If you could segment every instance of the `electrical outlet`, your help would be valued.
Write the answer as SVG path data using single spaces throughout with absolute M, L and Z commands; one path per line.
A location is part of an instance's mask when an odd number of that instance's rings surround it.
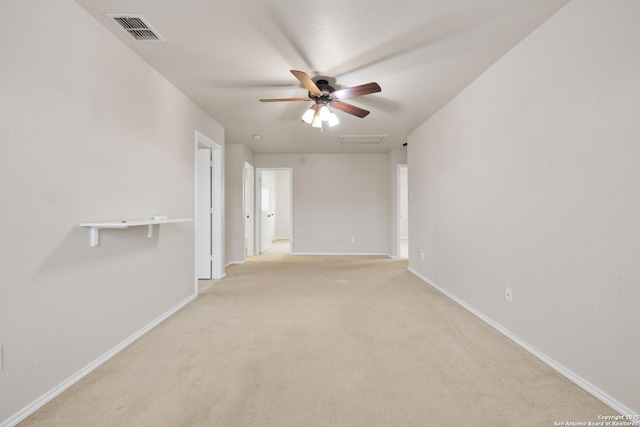
M 422 260 L 424 260 L 425 259 L 424 254 L 424 252 L 421 248 L 419 251 L 419 255 Z
M 511 303 L 512 301 L 512 289 L 509 287 L 505 287 L 505 301 Z
M 351 242 L 354 243 L 355 243 L 356 239 L 356 238 L 355 236 L 351 236 Z

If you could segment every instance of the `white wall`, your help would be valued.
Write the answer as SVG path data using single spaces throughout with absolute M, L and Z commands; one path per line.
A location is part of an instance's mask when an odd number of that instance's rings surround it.
M 410 217 L 411 247 L 425 250 L 424 261 L 412 250 L 409 267 L 493 320 L 526 343 L 594 386 L 592 391 L 605 393 L 600 398 L 611 397 L 619 410 L 640 412 L 640 372 L 638 365 L 640 326 L 637 307 L 640 300 L 640 129 L 638 118 L 640 110 L 640 2 L 624 0 L 573 0 L 409 136 L 409 141 Z M 504 286 L 513 287 L 513 304 L 504 302 Z
M 387 254 L 387 205 L 388 201 L 387 182 L 387 154 L 255 154 L 256 167 L 270 168 L 287 167 L 292 168 L 293 196 L 293 236 L 292 253 L 371 254 Z M 356 242 L 351 242 L 352 235 L 356 238 Z
M 221 145 L 224 141 L 224 130 L 71 0 L 4 0 L 0 17 L 0 186 L 2 205 L 0 212 L 0 336 L 4 365 L 0 375 L 0 424 L 166 313 L 195 294 L 193 222 L 156 226 L 154 237 L 148 239 L 146 227 L 101 231 L 99 247 L 89 247 L 89 230 L 78 225 L 82 222 L 145 218 L 155 215 L 194 218 L 194 150 L 196 129 Z
M 254 161 L 253 154 L 244 144 L 227 144 L 225 148 L 225 206 L 226 210 L 225 217 L 225 254 L 226 264 L 244 262 L 244 247 L 245 221 L 243 193 L 243 182 L 244 164 L 246 162 L 253 166 Z
M 275 233 L 276 239 L 291 239 L 291 184 L 290 180 L 291 172 L 280 170 L 275 172 L 276 185 L 275 194 L 276 199 L 275 214 Z

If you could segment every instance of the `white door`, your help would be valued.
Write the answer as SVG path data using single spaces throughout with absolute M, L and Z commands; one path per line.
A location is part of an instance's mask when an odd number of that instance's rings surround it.
M 277 170 L 275 173 L 276 182 L 275 191 L 275 240 L 291 240 L 291 170 Z
M 197 149 L 196 158 L 196 177 L 197 193 L 196 222 L 196 255 L 197 275 L 198 279 L 212 279 L 212 186 L 212 168 L 211 149 Z
M 409 242 L 408 227 L 408 167 L 405 165 L 398 165 L 398 172 L 399 185 L 398 198 L 398 237 L 399 241 L 398 254 L 400 258 L 408 258 L 408 246 Z
M 260 253 L 265 252 L 270 246 L 275 239 L 275 181 L 275 171 L 263 171 L 260 175 L 260 186 L 261 190 L 260 209 Z
M 245 257 L 255 255 L 254 250 L 254 223 L 253 217 L 254 207 L 253 203 L 254 197 L 254 167 L 245 162 L 244 169 L 244 178 L 243 182 L 244 202 L 245 229 L 244 233 L 245 240 L 244 247 Z

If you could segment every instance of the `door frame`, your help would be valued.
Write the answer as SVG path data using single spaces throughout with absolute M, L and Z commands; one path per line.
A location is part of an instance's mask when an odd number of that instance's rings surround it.
M 254 218 L 257 218 L 254 222 L 255 227 L 254 234 L 254 243 L 255 255 L 260 255 L 259 251 L 261 246 L 261 219 L 260 210 L 262 202 L 262 171 L 289 171 L 290 198 L 289 202 L 290 206 L 290 219 L 289 223 L 290 233 L 290 245 L 289 252 L 290 254 L 294 253 L 293 249 L 294 245 L 294 239 L 293 224 L 294 220 L 293 201 L 294 194 L 293 191 L 293 168 L 289 167 L 260 167 L 255 169 L 255 189 Z
M 223 259 L 224 255 L 223 240 L 223 210 L 224 206 L 223 202 L 222 159 L 222 146 L 198 131 L 195 131 L 194 176 L 194 184 L 195 199 L 194 212 L 196 212 L 198 199 L 197 191 L 198 187 L 198 179 L 196 158 L 197 148 L 211 150 L 211 193 L 212 214 L 211 219 L 211 244 L 212 279 L 219 279 L 225 276 Z M 197 253 L 197 246 L 194 255 L 195 293 L 198 294 Z M 197 227 L 194 226 L 194 246 L 196 233 L 198 232 Z

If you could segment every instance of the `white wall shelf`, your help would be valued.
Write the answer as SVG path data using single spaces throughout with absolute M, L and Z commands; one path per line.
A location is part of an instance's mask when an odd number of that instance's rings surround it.
M 163 224 L 183 222 L 191 221 L 194 219 L 178 219 L 168 218 L 166 219 L 154 219 L 132 220 L 127 220 L 107 222 L 85 223 L 81 223 L 80 226 L 85 227 L 90 227 L 90 246 L 95 248 L 99 243 L 99 230 L 102 228 L 119 229 L 123 229 L 134 226 L 148 226 L 148 231 L 147 235 L 149 238 L 153 236 L 153 226 L 159 224 Z

